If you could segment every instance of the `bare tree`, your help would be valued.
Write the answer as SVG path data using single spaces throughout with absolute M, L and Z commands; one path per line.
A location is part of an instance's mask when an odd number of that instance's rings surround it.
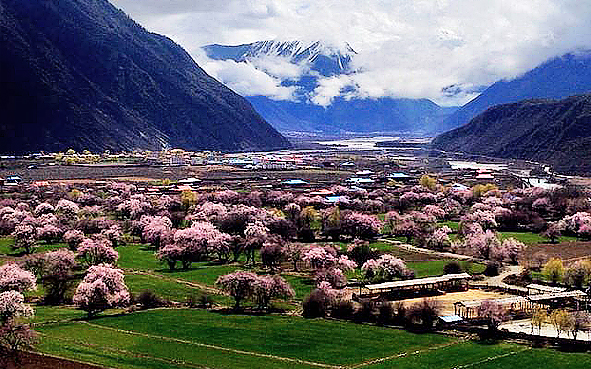
M 531 319 L 532 323 L 532 335 L 534 331 L 534 326 L 538 328 L 538 333 L 540 336 L 541 332 L 541 327 L 548 319 L 548 315 L 546 310 L 544 309 L 536 309 L 533 314 Z
M 570 333 L 576 341 L 578 332 L 588 327 L 591 321 L 589 314 L 585 312 L 581 311 L 576 311 L 571 314 L 571 319 L 572 323 L 570 327 Z

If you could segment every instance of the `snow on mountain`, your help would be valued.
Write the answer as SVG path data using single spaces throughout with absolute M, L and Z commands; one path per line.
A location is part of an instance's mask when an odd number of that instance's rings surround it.
M 452 111 L 444 109 L 426 99 L 405 99 L 385 98 L 373 99 L 356 97 L 353 86 L 342 86 L 339 80 L 357 73 L 352 67 L 352 62 L 357 53 L 349 44 L 335 45 L 320 41 L 309 42 L 268 40 L 232 46 L 214 44 L 202 47 L 209 58 L 224 63 L 231 61 L 251 67 L 266 74 L 271 82 L 280 84 L 274 90 L 289 88 L 290 98 L 278 98 L 274 95 L 257 93 L 252 89 L 241 89 L 258 112 L 277 129 L 284 133 L 311 132 L 319 133 L 370 132 L 428 134 L 434 131 L 434 127 Z M 243 87 L 246 74 L 228 73 L 223 76 L 219 75 L 224 83 L 238 87 Z M 318 105 L 318 96 L 329 89 L 336 94 L 327 104 Z M 242 77 L 240 81 L 228 80 L 227 75 Z M 226 65 L 238 69 L 238 65 Z
M 308 43 L 300 41 L 286 41 L 268 40 L 234 46 L 220 45 L 216 44 L 208 45 L 203 48 L 206 52 L 209 58 L 217 60 L 233 60 L 237 62 L 246 62 L 267 57 L 279 57 L 289 60 L 291 63 L 300 64 L 304 63 L 309 65 L 310 69 L 325 77 L 350 73 L 349 69 L 352 58 L 356 53 L 350 45 L 345 43 L 341 47 L 330 45 L 321 41 L 317 41 Z

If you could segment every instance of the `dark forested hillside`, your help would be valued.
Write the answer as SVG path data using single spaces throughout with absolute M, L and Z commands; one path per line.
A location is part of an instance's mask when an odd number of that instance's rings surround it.
M 42 150 L 56 151 L 70 148 L 97 150 L 159 149 L 165 147 L 179 147 L 187 149 L 209 149 L 232 150 L 284 148 L 290 144 L 257 114 L 248 102 L 206 74 L 182 48 L 166 37 L 148 32 L 105 0 L 0 0 L 0 145 L 0 152 L 18 153 Z
M 438 136 L 432 143 L 434 148 L 450 151 L 460 151 L 497 157 L 526 159 L 549 163 L 559 171 L 569 173 L 591 173 L 591 95 L 572 96 L 563 100 L 528 100 L 520 102 L 495 106 L 473 119 L 469 124 Z

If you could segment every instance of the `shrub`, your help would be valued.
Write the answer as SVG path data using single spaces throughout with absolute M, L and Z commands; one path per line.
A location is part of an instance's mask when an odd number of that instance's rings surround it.
M 197 301 L 198 302 L 198 306 L 202 308 L 210 308 L 214 305 L 214 301 L 211 295 L 205 293 L 201 295 L 200 295 Z
M 500 267 L 498 263 L 493 261 L 490 261 L 486 263 L 486 267 L 483 273 L 485 275 L 490 277 L 499 275 L 499 271 Z
M 124 281 L 124 274 L 122 270 L 114 268 L 107 264 L 102 264 L 90 267 L 86 275 L 77 288 L 72 302 L 87 312 L 88 316 L 92 316 L 108 308 L 128 306 L 130 299 L 130 295 Z
M 561 280 L 564 275 L 564 268 L 562 260 L 558 258 L 552 258 L 545 263 L 542 272 L 546 279 L 552 281 L 550 282 L 556 283 Z
M 286 299 L 295 296 L 295 293 L 289 284 L 281 277 L 277 275 L 272 276 L 257 276 L 253 286 L 253 296 L 260 309 L 267 309 L 272 298 L 279 298 Z
M 584 284 L 588 282 L 589 277 L 591 270 L 591 266 L 589 262 L 576 261 L 573 265 L 566 269 L 565 275 L 565 280 L 568 285 L 575 288 L 581 289 Z
M 70 250 L 75 251 L 82 242 L 83 241 L 85 237 L 83 232 L 78 230 L 70 230 L 65 233 L 63 237 L 65 242 L 67 243 L 70 249 Z
M 88 266 L 97 265 L 103 263 L 113 264 L 117 262 L 119 255 L 113 248 L 109 246 L 109 241 L 105 239 L 97 239 L 95 240 L 86 238 L 80 245 L 77 250 L 77 257 L 83 260 L 84 263 Z
M 46 291 L 45 302 L 52 304 L 56 304 L 63 301 L 66 292 L 72 284 L 73 274 L 73 270 L 76 265 L 76 254 L 68 249 L 61 249 L 46 253 L 41 256 L 43 263 L 41 273 L 43 284 Z
M 30 272 L 23 269 L 14 263 L 8 263 L 0 266 L 0 292 L 13 291 L 22 292 L 32 290 L 36 290 L 36 277 Z
M 352 319 L 355 311 L 355 308 L 351 300 L 338 300 L 334 305 L 332 309 L 331 316 L 335 318 L 340 319 L 348 320 Z
M 186 298 L 186 303 L 188 307 L 193 308 L 203 308 L 207 309 L 212 307 L 214 305 L 214 301 L 211 295 L 210 295 L 206 293 L 202 293 L 204 294 L 195 295 L 191 295 Z
M 383 223 L 375 216 L 356 212 L 343 212 L 342 217 L 342 224 L 343 232 L 355 238 L 366 239 L 372 239 L 379 235 Z
M 24 304 L 24 296 L 19 292 L 13 290 L 0 293 L 0 325 L 6 324 L 9 321 L 19 317 L 28 317 L 33 315 L 33 309 L 28 305 Z
M 176 267 L 177 261 L 183 261 L 184 249 L 180 247 L 175 244 L 170 244 L 172 245 L 167 245 L 163 247 L 156 253 L 156 257 L 162 262 L 166 262 L 168 265 L 170 270 L 173 271 Z M 183 267 L 189 267 L 189 261 L 183 262 Z
M 141 292 L 137 298 L 137 301 L 142 309 L 147 309 L 159 307 L 164 305 L 163 301 L 151 290 L 145 290 Z
M 32 248 L 36 246 L 37 236 L 37 232 L 35 228 L 31 225 L 22 223 L 16 226 L 14 230 L 13 235 L 15 241 L 14 248 L 24 248 L 26 253 L 28 254 L 32 252 Z
M 375 311 L 376 309 L 375 302 L 369 299 L 364 299 L 360 301 L 360 306 L 355 313 L 353 319 L 357 322 L 376 322 L 376 317 Z
M 431 330 L 438 316 L 439 308 L 435 301 L 430 299 L 423 299 L 422 301 L 415 304 L 410 307 L 406 312 L 406 323 L 408 327 L 415 328 L 421 328 L 425 330 Z
M 34 344 L 35 344 L 37 335 L 28 325 L 20 324 L 12 320 L 0 326 L 0 367 L 5 368 L 20 367 L 23 352 L 32 349 Z
M 59 241 L 64 233 L 59 227 L 50 224 L 46 224 L 38 230 L 38 238 L 45 241 L 48 244 L 53 243 Z
M 506 319 L 506 311 L 503 306 L 496 302 L 489 300 L 484 300 L 478 308 L 478 313 L 479 317 L 487 319 L 487 323 L 490 330 L 496 330 L 502 321 Z
M 303 315 L 305 318 L 309 318 L 326 317 L 328 310 L 334 302 L 334 292 L 327 288 L 318 288 L 313 290 L 310 294 L 303 302 Z
M 261 261 L 263 266 L 272 270 L 273 271 L 280 267 L 281 263 L 285 256 L 282 249 L 281 245 L 277 242 L 270 241 L 265 243 L 264 244 L 260 251 Z
M 395 312 L 395 322 L 400 325 L 402 325 L 405 323 L 407 310 L 408 310 L 406 306 L 403 302 L 399 301 L 394 304 L 393 308 Z
M 459 262 L 454 260 L 449 262 L 445 265 L 443 270 L 445 275 L 446 274 L 455 274 L 462 273 L 462 268 Z
M 341 269 L 337 268 L 328 268 L 330 269 L 321 270 L 317 271 L 315 275 L 315 280 L 316 284 L 320 284 L 322 282 L 328 282 L 332 287 L 337 288 L 341 288 L 346 286 L 347 281 L 346 277 Z
M 362 265 L 361 269 L 364 274 L 364 279 L 376 283 L 387 281 L 390 281 L 396 278 L 407 278 L 411 275 L 411 271 L 407 267 L 403 260 L 400 259 L 388 254 L 384 254 L 379 259 L 371 259 L 367 261 Z
M 347 250 L 347 254 L 351 260 L 355 261 L 359 265 L 363 265 L 367 261 L 371 259 L 376 259 L 380 256 L 378 250 L 370 247 L 370 243 L 366 241 L 354 240 L 354 242 L 349 246 Z
M 377 323 L 381 325 L 387 325 L 391 324 L 395 322 L 396 314 L 396 307 L 392 303 L 388 302 L 383 302 L 378 308 Z
M 239 271 L 233 273 L 221 276 L 217 279 L 216 283 L 222 291 L 226 292 L 235 299 L 235 304 L 234 309 L 238 310 L 242 301 L 252 296 L 254 288 L 254 283 L 257 278 L 257 275 L 251 272 Z

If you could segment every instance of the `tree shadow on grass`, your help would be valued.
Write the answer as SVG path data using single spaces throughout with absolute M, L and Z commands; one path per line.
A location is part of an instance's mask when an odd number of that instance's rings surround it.
M 233 315 L 236 316 L 267 316 L 273 314 L 281 314 L 285 312 L 285 310 L 280 308 L 272 307 L 263 310 L 256 307 L 245 306 L 238 309 L 231 308 L 229 307 L 220 309 L 212 310 L 212 312 L 220 315 L 229 316 Z

